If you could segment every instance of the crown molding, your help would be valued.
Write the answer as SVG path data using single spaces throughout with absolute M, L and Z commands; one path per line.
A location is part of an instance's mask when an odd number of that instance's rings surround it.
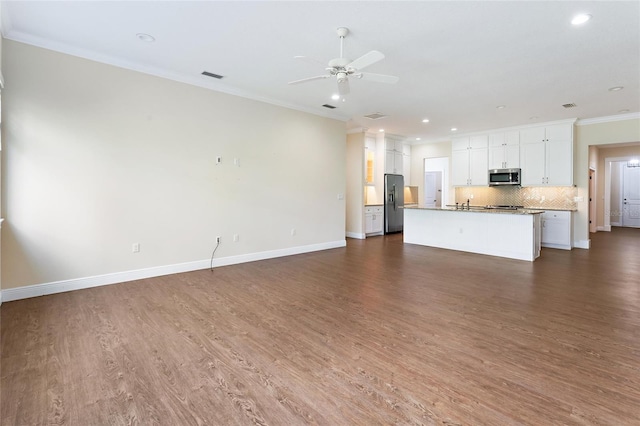
M 640 119 L 640 111 L 635 113 L 629 113 L 610 116 L 600 117 L 585 119 L 579 119 L 576 124 L 576 126 L 581 126 L 595 124 L 613 122 L 630 120 L 635 119 Z

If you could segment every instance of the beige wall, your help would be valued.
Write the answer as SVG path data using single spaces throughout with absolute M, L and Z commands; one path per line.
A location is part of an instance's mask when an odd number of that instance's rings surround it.
M 588 202 L 589 150 L 589 145 L 596 145 L 600 146 L 619 143 L 640 142 L 640 119 L 634 118 L 626 120 L 580 125 L 576 126 L 574 160 L 574 183 L 578 189 L 578 196 L 584 199 L 578 203 L 578 210 L 574 215 L 574 241 L 584 244 L 589 240 L 588 211 Z M 598 172 L 597 181 L 603 173 Z M 599 201 L 604 194 L 599 192 Z
M 411 152 L 411 184 L 419 187 L 418 191 L 419 201 L 420 205 L 424 203 L 424 160 L 427 158 L 451 157 L 451 141 L 443 141 L 445 142 L 412 145 Z M 450 197 L 452 197 L 455 191 L 449 191 Z M 450 199 L 446 202 L 449 203 Z
M 364 218 L 363 214 L 364 198 L 364 142 L 365 136 L 364 131 L 347 135 L 347 172 L 346 207 L 346 235 L 358 238 L 364 237 Z
M 345 239 L 345 201 L 337 198 L 346 191 L 346 125 L 342 122 L 179 83 L 6 40 L 3 49 L 6 86 L 3 97 L 2 215 L 6 218 L 2 231 L 2 289 L 209 259 L 217 234 L 223 238 L 215 257 L 237 256 L 274 250 L 340 241 Z M 141 253 L 132 254 L 132 242 L 141 244 Z M 215 165 L 215 157 L 222 156 L 222 164 Z M 234 233 L 240 236 L 239 242 L 232 242 Z

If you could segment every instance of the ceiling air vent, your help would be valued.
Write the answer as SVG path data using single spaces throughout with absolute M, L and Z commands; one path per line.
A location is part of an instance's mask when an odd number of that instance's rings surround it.
M 212 73 L 207 71 L 203 71 L 202 74 L 203 75 L 214 78 L 218 79 L 222 79 L 224 76 Z
M 574 103 L 570 103 L 566 104 L 561 105 L 565 108 L 571 108 L 576 107 L 578 106 Z
M 322 106 L 329 109 L 335 109 L 336 107 L 332 105 L 328 104 L 323 104 Z
M 379 113 L 374 113 L 366 115 L 364 117 L 369 119 L 374 120 L 380 119 L 386 117 L 386 115 L 382 114 L 378 112 Z

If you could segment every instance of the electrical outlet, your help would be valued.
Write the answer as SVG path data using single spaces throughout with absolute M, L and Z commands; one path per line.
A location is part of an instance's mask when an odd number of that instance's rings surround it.
M 140 243 L 133 243 L 132 246 L 132 251 L 133 253 L 137 253 L 140 252 Z
M 239 242 L 239 236 L 238 234 L 234 234 L 233 237 L 233 241 L 235 242 Z
M 216 243 L 220 243 L 221 242 L 221 238 L 222 237 L 218 236 L 216 238 Z
M 221 156 L 216 156 L 216 161 L 215 159 L 216 165 L 221 163 Z
M 470 194 L 469 198 L 472 199 L 474 199 L 474 194 Z
M 295 236 L 296 234 L 296 230 L 297 229 L 293 228 L 291 230 L 291 236 Z
M 238 158 L 234 158 L 234 165 L 239 167 L 240 165 L 240 159 Z

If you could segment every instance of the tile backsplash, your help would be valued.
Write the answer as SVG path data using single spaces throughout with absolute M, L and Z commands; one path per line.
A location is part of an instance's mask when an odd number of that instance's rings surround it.
M 507 186 L 505 187 L 459 187 L 455 189 L 455 201 L 459 203 L 465 203 L 470 198 L 470 205 L 521 205 L 527 208 L 541 208 L 575 210 L 577 207 L 575 200 L 577 193 L 577 187 L 531 187 Z

